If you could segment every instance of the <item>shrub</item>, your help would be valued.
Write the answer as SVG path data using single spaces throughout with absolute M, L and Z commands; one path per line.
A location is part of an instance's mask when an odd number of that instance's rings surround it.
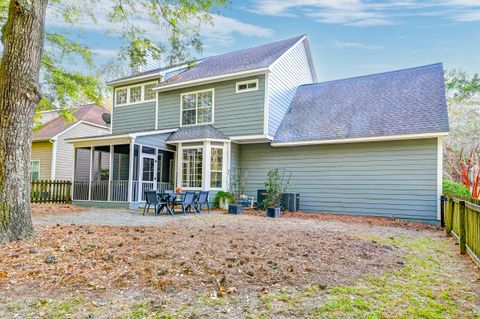
M 219 191 L 216 195 L 214 199 L 214 207 L 219 208 L 220 206 L 220 201 L 221 199 L 226 200 L 230 203 L 233 203 L 235 199 L 234 200 L 234 196 L 232 193 L 223 191 Z
M 466 197 L 471 197 L 471 194 L 467 187 L 462 184 L 461 184 L 447 179 L 443 179 L 443 193 L 444 195 L 448 195 Z
M 281 174 L 279 168 L 273 168 L 268 171 L 267 178 L 265 182 L 265 188 L 267 193 L 266 198 L 262 204 L 268 208 L 277 208 L 281 206 L 283 195 L 288 188 L 290 180 L 291 174 L 286 177 L 285 169 Z

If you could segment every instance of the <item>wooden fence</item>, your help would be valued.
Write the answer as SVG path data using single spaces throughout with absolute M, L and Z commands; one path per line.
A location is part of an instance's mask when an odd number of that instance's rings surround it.
M 71 191 L 72 183 L 69 181 L 57 181 L 43 180 L 41 181 L 33 181 L 31 184 L 31 197 L 30 199 L 31 203 L 71 203 Z
M 453 236 L 460 242 L 460 253 L 464 254 L 467 253 L 476 263 L 480 268 L 480 201 L 468 200 L 452 197 L 442 197 L 442 206 L 444 226 L 447 236 Z

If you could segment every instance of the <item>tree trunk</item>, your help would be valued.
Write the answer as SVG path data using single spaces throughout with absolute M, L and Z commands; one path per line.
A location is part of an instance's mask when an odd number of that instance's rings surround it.
M 48 0 L 10 0 L 8 19 L 2 30 L 3 55 L 0 66 L 0 243 L 22 239 L 33 234 L 33 228 L 30 211 L 30 161 L 33 123 L 35 109 L 41 97 L 39 86 L 39 74 L 43 45 L 45 14 Z

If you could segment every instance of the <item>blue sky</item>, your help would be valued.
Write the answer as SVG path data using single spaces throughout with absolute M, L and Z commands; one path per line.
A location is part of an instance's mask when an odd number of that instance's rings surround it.
M 215 25 L 202 27 L 202 37 L 204 44 L 203 56 L 211 55 L 262 44 L 302 34 L 308 34 L 319 80 L 328 80 L 379 72 L 434 63 L 443 62 L 446 69 L 456 68 L 465 70 L 472 74 L 480 72 L 480 0 L 410 0 L 388 1 L 358 0 L 281 0 L 241 1 L 233 0 L 229 6 L 221 9 L 221 16 L 214 17 Z M 82 32 L 72 31 L 72 35 L 81 37 L 81 41 L 89 44 L 97 54 L 96 62 L 102 64 L 113 58 L 122 42 L 113 34 L 107 35 L 97 27 L 90 25 L 85 25 Z M 157 38 L 161 41 L 161 35 L 151 31 L 150 36 Z M 50 22 L 48 28 L 62 27 L 61 25 Z

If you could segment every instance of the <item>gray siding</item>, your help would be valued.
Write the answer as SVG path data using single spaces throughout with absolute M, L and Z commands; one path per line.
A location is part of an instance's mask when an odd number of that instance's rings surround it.
M 113 107 L 112 112 L 112 134 L 118 134 L 135 132 L 155 130 L 155 112 L 156 102 L 154 101 L 147 102 L 136 104 Z
M 159 102 L 158 129 L 178 128 L 180 124 L 180 94 L 190 92 L 214 88 L 214 122 L 213 126 L 230 136 L 263 134 L 264 112 L 264 101 L 265 79 L 264 75 L 251 77 L 234 80 L 215 83 L 159 93 Z M 255 78 L 259 78 L 259 90 L 255 91 L 240 93 L 236 93 L 236 82 Z
M 231 143 L 230 160 L 230 168 L 232 171 L 236 169 L 240 168 L 240 145 L 235 143 Z
M 292 171 L 291 182 L 289 191 L 301 193 L 300 210 L 331 212 L 403 218 L 435 222 L 437 214 L 437 139 L 432 139 L 416 140 L 346 144 L 274 148 L 266 144 L 241 145 L 241 167 L 248 170 L 248 177 L 246 185 L 247 195 L 256 196 L 257 189 L 264 188 L 264 182 L 269 168 L 276 167 Z
M 268 135 L 274 136 L 295 94 L 296 89 L 300 85 L 313 82 L 314 80 L 307 54 L 307 50 L 303 41 L 288 53 L 273 67 L 268 79 L 269 110 L 268 119 Z

